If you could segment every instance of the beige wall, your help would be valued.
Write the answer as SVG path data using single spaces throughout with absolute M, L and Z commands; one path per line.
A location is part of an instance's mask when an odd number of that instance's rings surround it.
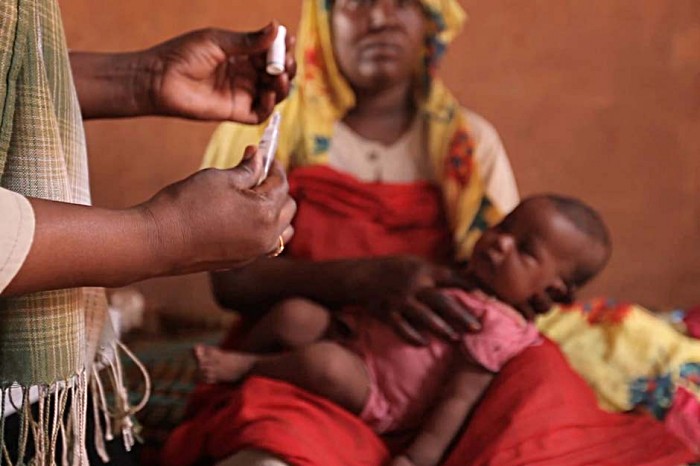
M 522 193 L 553 191 L 581 196 L 600 209 L 611 226 L 615 244 L 613 260 L 604 274 L 589 289 L 588 294 L 604 293 L 654 306 L 681 306 L 700 303 L 700 127 L 700 2 L 696 0 L 461 0 L 472 18 L 450 51 L 442 75 L 464 105 L 484 114 L 499 129 L 510 155 Z M 168 0 L 70 0 L 61 2 L 69 44 L 73 49 L 128 50 L 143 47 L 188 29 L 210 25 L 241 29 L 261 26 L 273 15 L 296 29 L 300 0 Z M 183 177 L 196 168 L 213 125 L 151 118 L 138 120 L 91 122 L 87 126 L 94 200 L 98 205 L 123 206 L 144 200 L 164 184 Z M 183 308 L 210 308 L 203 277 L 156 280 L 143 285 L 152 302 Z

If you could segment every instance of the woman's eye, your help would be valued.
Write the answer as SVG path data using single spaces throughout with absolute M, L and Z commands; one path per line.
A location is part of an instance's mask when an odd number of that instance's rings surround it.
M 355 11 L 364 8 L 372 6 L 375 0 L 337 0 L 337 4 L 341 9 L 345 9 L 351 11 Z
M 356 10 L 360 9 L 369 8 L 375 5 L 379 0 L 338 0 L 339 6 L 352 10 Z M 421 4 L 420 3 L 420 0 L 395 0 L 395 5 L 400 8 L 406 8 Z
M 535 257 L 534 250 L 532 243 L 528 240 L 522 240 L 517 243 L 517 247 L 519 251 L 523 254 L 534 258 Z
M 345 3 L 352 6 L 370 6 L 374 4 L 376 0 L 346 0 Z

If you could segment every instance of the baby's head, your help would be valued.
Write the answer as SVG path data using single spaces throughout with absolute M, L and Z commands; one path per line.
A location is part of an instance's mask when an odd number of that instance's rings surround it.
M 579 200 L 565 196 L 546 194 L 526 198 L 499 224 L 485 231 L 475 246 L 467 271 L 485 291 L 520 309 L 529 308 L 528 304 L 546 297 L 557 302 L 566 302 L 572 300 L 574 291 L 581 287 L 603 269 L 611 253 L 611 242 L 607 228 L 597 212 Z

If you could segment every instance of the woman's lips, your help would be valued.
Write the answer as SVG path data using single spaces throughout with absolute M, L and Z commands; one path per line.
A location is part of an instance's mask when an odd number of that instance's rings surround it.
M 395 43 L 387 42 L 373 42 L 362 46 L 361 50 L 363 55 L 374 58 L 380 57 L 383 58 L 393 58 L 398 56 L 401 51 L 401 46 Z

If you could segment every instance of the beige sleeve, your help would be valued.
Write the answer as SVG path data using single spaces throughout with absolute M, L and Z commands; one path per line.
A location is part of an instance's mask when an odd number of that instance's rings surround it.
M 486 192 L 493 203 L 505 214 L 509 213 L 519 202 L 519 196 L 516 181 L 506 152 L 502 142 L 495 128 L 485 119 L 472 111 L 464 110 L 465 115 L 475 141 L 475 156 L 486 185 Z
M 23 196 L 8 190 L 0 188 L 0 236 L 0 293 L 7 287 L 20 269 L 30 249 L 34 236 L 35 222 L 33 210 L 28 200 Z

